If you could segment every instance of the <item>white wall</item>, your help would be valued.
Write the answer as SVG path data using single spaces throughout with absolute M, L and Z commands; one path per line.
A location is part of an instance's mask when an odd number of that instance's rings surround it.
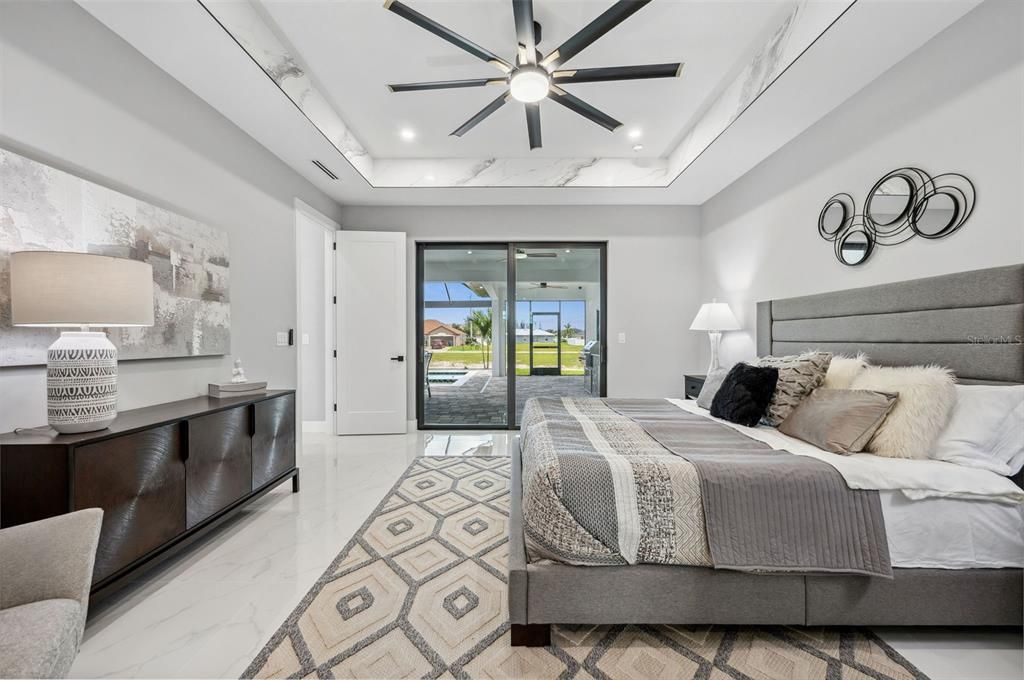
M 72 2 L 0 2 L 0 146 L 155 204 L 226 229 L 231 241 L 232 354 L 242 358 L 250 379 L 267 379 L 275 388 L 296 386 L 294 347 L 276 348 L 274 332 L 296 326 L 294 198 L 298 197 L 330 216 L 337 216 L 339 206 Z M 120 408 L 130 408 L 204 393 L 208 382 L 230 377 L 231 356 L 206 358 L 123 362 L 120 366 Z M 43 368 L 0 369 L 0 430 L 45 424 L 45 385 Z
M 707 341 L 686 329 L 700 304 L 698 290 L 699 225 L 697 208 L 673 206 L 620 206 L 364 207 L 347 206 L 342 209 L 342 229 L 406 231 L 408 238 L 408 325 L 415 329 L 415 241 L 574 240 L 578 241 L 608 241 L 608 383 L 610 396 L 661 396 L 682 394 L 684 373 L 695 368 L 696 344 Z M 415 418 L 415 390 L 410 388 L 409 419 Z M 411 333 L 407 356 L 415 356 L 415 333 Z M 415 386 L 415 364 L 410 362 L 410 387 Z M 616 343 L 618 332 L 627 332 L 627 344 Z
M 747 331 L 724 334 L 722 360 L 725 365 L 754 355 L 755 302 L 761 300 L 822 292 L 1002 265 L 1024 261 L 1024 164 L 1024 43 L 1021 39 L 1024 3 L 990 0 L 938 36 L 702 207 L 702 297 L 729 301 Z M 909 164 L 934 173 L 961 172 L 973 180 L 977 188 L 977 210 L 960 232 L 940 241 L 916 239 L 898 246 L 877 249 L 866 264 L 850 268 L 837 262 L 831 244 L 819 238 L 816 228 L 818 214 L 825 201 L 836 192 L 850 192 L 861 210 L 866 192 L 883 173 Z M 701 344 L 705 363 L 710 352 Z

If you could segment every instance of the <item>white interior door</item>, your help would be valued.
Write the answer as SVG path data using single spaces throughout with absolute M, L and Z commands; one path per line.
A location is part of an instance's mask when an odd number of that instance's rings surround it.
M 337 233 L 336 293 L 337 297 L 336 330 L 337 356 L 337 434 L 381 434 L 405 432 L 407 419 L 407 361 L 415 359 L 405 356 L 407 343 L 406 314 L 406 235 L 398 232 L 367 232 L 342 230 Z

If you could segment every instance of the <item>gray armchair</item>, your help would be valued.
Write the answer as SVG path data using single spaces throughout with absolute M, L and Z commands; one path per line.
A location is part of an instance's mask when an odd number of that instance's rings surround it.
M 0 530 L 0 678 L 57 678 L 67 676 L 83 636 L 95 557 L 103 514 L 100 509 L 89 509 Z

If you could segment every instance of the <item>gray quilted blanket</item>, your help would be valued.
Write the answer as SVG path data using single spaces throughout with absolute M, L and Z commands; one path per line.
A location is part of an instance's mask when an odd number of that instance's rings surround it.
M 527 401 L 521 424 L 525 531 L 531 560 L 549 559 L 572 564 L 591 565 L 652 563 L 703 566 L 750 571 L 855 573 L 892 577 L 885 532 L 877 491 L 851 490 L 834 468 L 818 460 L 777 451 L 726 426 L 686 412 L 664 400 L 621 400 L 546 398 Z

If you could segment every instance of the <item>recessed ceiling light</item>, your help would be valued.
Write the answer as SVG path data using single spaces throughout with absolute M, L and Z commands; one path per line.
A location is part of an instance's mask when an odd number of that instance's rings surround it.
M 637 144 L 632 147 L 633 151 L 638 152 L 644 149 L 644 146 L 641 144 Z
M 424 180 L 428 182 L 434 182 L 436 177 L 432 174 L 428 174 L 424 176 Z
M 631 139 L 639 139 L 642 135 L 642 130 L 638 128 L 634 128 L 628 131 L 628 137 Z
M 467 253 L 469 255 L 473 254 L 473 251 L 472 250 L 468 250 Z
M 411 141 L 415 139 L 416 135 L 415 131 L 410 128 L 402 128 L 399 133 L 401 138 L 406 141 Z
M 565 253 L 570 253 L 572 252 L 571 249 L 565 249 Z

